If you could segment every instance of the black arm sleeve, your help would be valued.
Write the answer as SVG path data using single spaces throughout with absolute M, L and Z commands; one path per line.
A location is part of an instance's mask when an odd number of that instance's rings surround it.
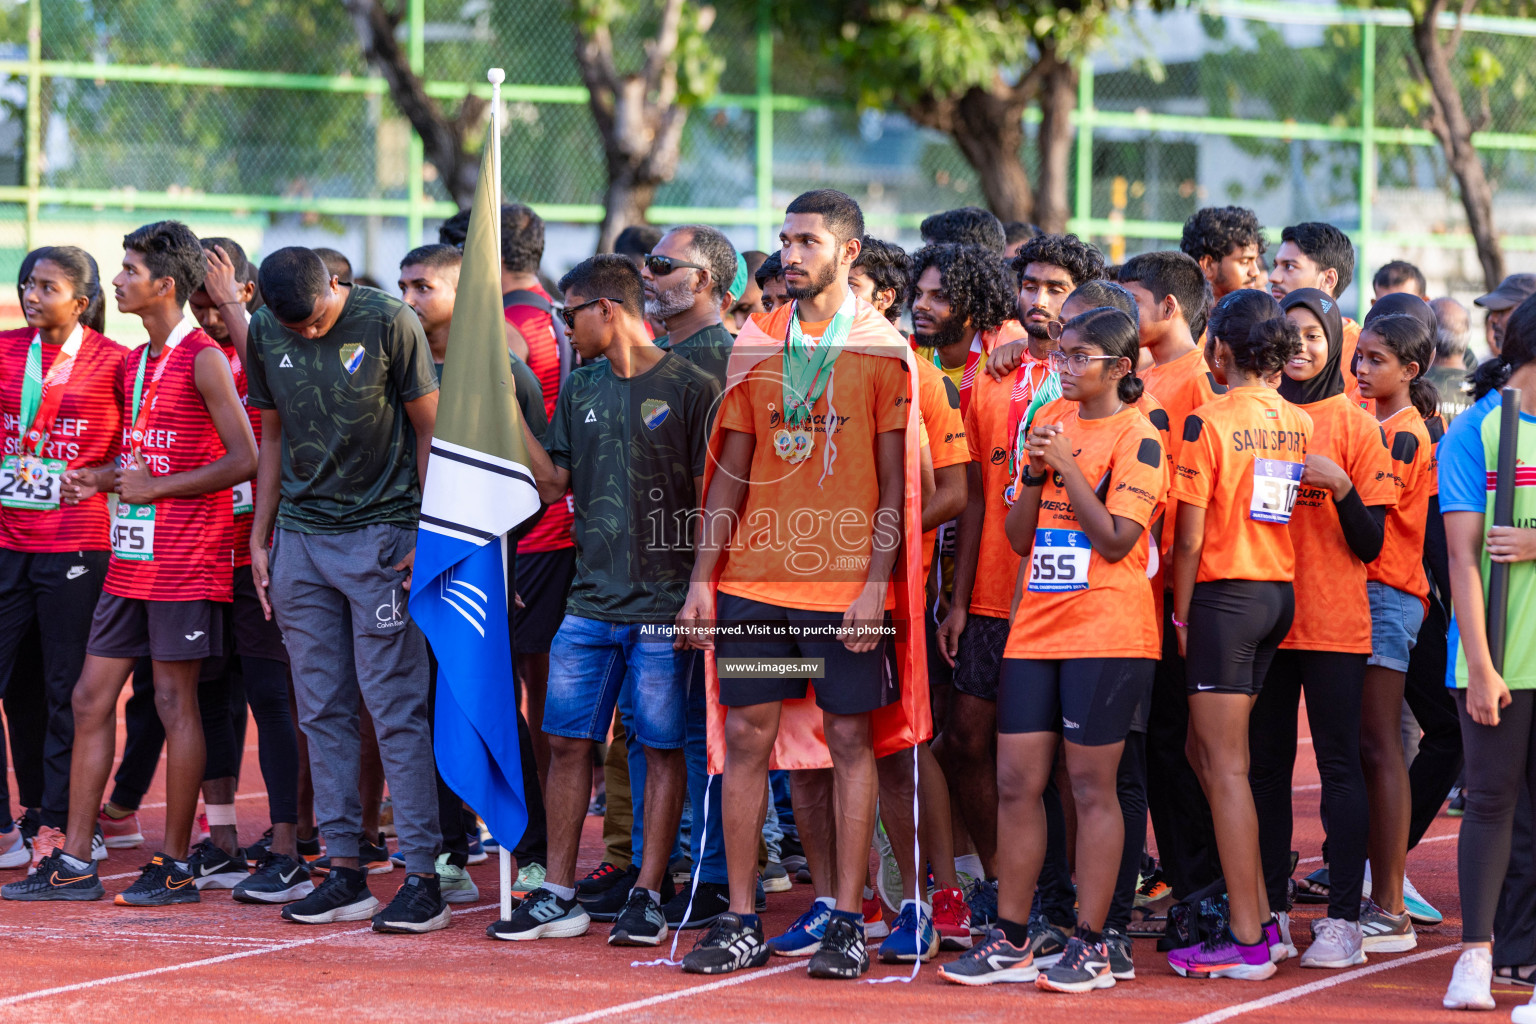
M 1427 516 L 1424 555 L 1424 565 L 1433 593 L 1448 612 L 1450 603 L 1450 593 L 1448 559 L 1448 546 L 1444 523 L 1438 504 L 1438 496 L 1432 496 L 1429 500 Z
M 1369 563 L 1379 557 L 1383 545 L 1386 510 L 1384 506 L 1364 507 L 1357 490 L 1352 489 L 1343 500 L 1336 500 L 1335 505 L 1346 542 L 1354 554 L 1364 563 Z

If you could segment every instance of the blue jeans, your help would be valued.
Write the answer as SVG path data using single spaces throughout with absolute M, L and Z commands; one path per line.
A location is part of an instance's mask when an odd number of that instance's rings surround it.
M 692 652 L 674 650 L 669 629 L 648 624 L 604 622 L 566 614 L 551 647 L 550 668 L 543 727 L 550 735 L 603 742 L 622 690 L 628 710 L 626 728 L 637 743 L 632 743 L 631 761 L 634 765 L 634 748 L 677 749 L 684 747 L 687 728 L 685 706 Z M 641 791 L 643 774 L 631 782 L 637 794 Z

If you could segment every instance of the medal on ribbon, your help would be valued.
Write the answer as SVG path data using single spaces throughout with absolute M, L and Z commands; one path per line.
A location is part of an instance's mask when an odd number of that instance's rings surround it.
M 805 461 L 814 451 L 813 408 L 825 391 L 832 375 L 834 363 L 849 335 L 856 306 L 851 291 L 819 342 L 808 341 L 801 331 L 797 301 L 791 312 L 783 359 L 784 428 L 774 434 L 774 454 L 792 465 Z

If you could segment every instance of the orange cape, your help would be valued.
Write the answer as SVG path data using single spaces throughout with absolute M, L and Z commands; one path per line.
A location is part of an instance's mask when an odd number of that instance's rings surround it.
M 917 377 L 911 347 L 885 316 L 859 299 L 844 351 L 902 360 L 908 371 L 909 402 L 905 435 L 904 542 L 889 584 L 895 606 L 892 617 L 897 626 L 895 649 L 900 698 L 871 714 L 875 756 L 879 757 L 907 749 L 933 736 L 926 667 L 921 530 L 920 432 Z M 772 759 L 774 769 L 830 768 L 831 758 L 824 739 L 821 711 L 809 689 L 806 698 L 784 701 Z M 783 350 L 792 303 L 767 314 L 756 314 L 738 335 L 728 367 L 726 392 L 743 382 L 755 365 Z M 720 703 L 715 651 L 706 652 L 707 736 L 710 774 L 723 772 L 726 710 Z M 704 491 L 707 496 L 717 463 L 722 430 L 717 422 L 710 439 Z M 722 557 L 709 584 L 717 600 Z

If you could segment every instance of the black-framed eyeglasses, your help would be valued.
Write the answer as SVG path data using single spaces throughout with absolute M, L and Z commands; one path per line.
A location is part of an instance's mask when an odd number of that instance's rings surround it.
M 1114 360 L 1121 357 L 1106 355 L 1089 356 L 1085 353 L 1079 352 L 1067 354 L 1055 349 L 1047 354 L 1047 362 L 1050 370 L 1058 373 L 1067 372 L 1074 376 L 1080 376 L 1086 373 L 1092 361 L 1107 360 Z
M 604 300 L 623 305 L 623 300 L 602 297 L 598 297 L 572 307 L 566 307 L 559 311 L 568 331 L 574 330 L 574 323 L 577 313 Z
M 645 266 L 656 277 L 668 275 L 678 268 L 690 268 L 704 270 L 709 269 L 698 264 L 666 256 L 651 254 L 647 254 L 644 260 Z

